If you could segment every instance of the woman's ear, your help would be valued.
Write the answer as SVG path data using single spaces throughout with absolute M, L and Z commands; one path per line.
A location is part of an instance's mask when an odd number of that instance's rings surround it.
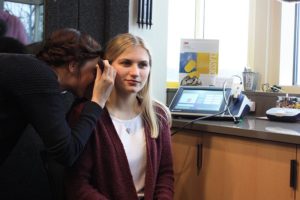
M 75 62 L 71 62 L 68 64 L 68 68 L 69 72 L 72 72 L 70 73 L 75 74 L 76 73 L 77 75 L 78 71 L 78 64 Z

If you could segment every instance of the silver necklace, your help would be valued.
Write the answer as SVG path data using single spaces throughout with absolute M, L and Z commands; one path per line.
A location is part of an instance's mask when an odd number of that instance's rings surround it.
M 128 134 L 134 133 L 133 132 L 132 128 L 133 129 L 132 125 L 135 123 L 135 118 L 130 120 L 126 123 L 126 121 L 123 125 L 125 126 L 125 130 L 127 133 Z
M 135 131 L 136 128 L 137 118 L 140 116 L 138 115 L 132 119 L 128 121 L 123 124 L 125 128 L 125 130 L 127 134 L 131 134 L 135 133 L 136 129 Z
M 131 129 L 128 127 L 125 129 L 128 134 L 131 134 Z

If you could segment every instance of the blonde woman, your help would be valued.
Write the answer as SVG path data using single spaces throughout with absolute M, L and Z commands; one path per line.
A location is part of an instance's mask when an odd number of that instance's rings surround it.
M 143 199 L 147 200 L 158 199 L 173 199 L 173 168 L 170 139 L 170 116 L 166 107 L 151 98 L 150 93 L 151 54 L 141 38 L 127 33 L 116 36 L 110 41 L 106 47 L 104 57 L 111 62 L 117 73 L 114 88 L 104 110 L 102 115 L 97 124 L 95 131 L 81 157 L 74 167 L 68 171 L 66 181 L 66 194 L 69 199 L 87 199 L 134 200 Z M 71 119 L 71 124 L 76 123 L 81 110 L 81 105 L 74 110 Z

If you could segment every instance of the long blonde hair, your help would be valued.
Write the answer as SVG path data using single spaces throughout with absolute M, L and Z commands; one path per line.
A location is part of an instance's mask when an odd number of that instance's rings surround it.
M 170 125 L 171 121 L 171 116 L 168 108 L 161 103 L 153 99 L 150 94 L 150 83 L 151 69 L 146 83 L 143 89 L 137 93 L 137 97 L 140 103 L 142 110 L 142 117 L 150 128 L 152 138 L 157 138 L 159 134 L 159 127 L 162 120 L 158 118 L 167 118 L 163 121 L 167 121 Z M 149 64 L 151 68 L 152 62 L 151 55 L 149 50 L 146 46 L 142 38 L 129 33 L 123 33 L 125 34 L 120 34 L 116 36 L 108 42 L 105 49 L 104 58 L 112 62 L 118 57 L 127 49 L 133 46 L 139 46 L 145 49 L 148 54 L 149 58 Z M 164 115 L 157 113 L 157 107 L 164 111 Z

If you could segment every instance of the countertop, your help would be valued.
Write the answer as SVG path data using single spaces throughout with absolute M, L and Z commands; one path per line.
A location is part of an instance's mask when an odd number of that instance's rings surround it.
M 287 122 L 277 122 L 271 121 L 267 119 L 263 119 L 254 117 L 245 117 L 245 118 L 238 123 L 239 124 L 234 124 L 233 121 L 207 120 L 202 120 L 195 122 L 191 125 L 186 126 L 183 130 L 195 130 L 192 132 L 199 131 L 200 134 L 202 132 L 200 131 L 222 134 L 253 138 L 281 142 L 295 144 L 300 144 L 300 122 L 289 123 Z M 178 127 L 181 127 L 191 120 L 189 119 L 173 119 L 172 126 L 172 132 L 176 131 Z

